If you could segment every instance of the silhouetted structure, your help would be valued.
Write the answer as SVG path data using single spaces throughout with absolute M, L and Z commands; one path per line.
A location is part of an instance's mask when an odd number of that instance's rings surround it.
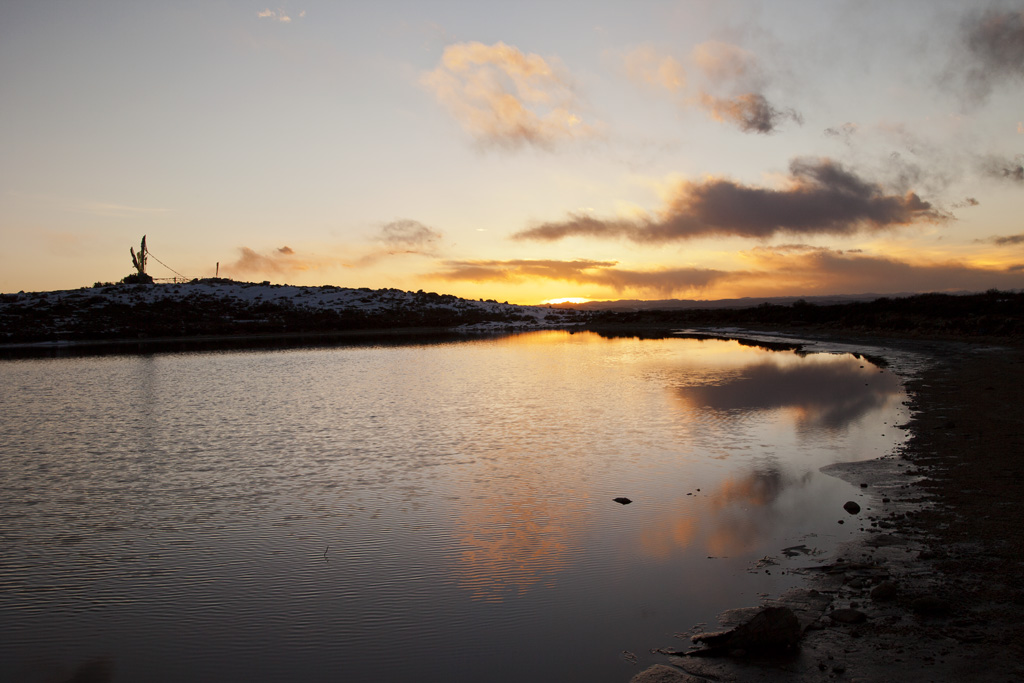
M 146 236 L 144 235 L 141 242 L 139 251 L 137 254 L 134 249 L 130 247 L 133 265 L 137 272 L 125 277 L 122 282 L 128 284 L 152 284 L 154 281 L 152 277 L 145 272 L 148 256 L 148 252 L 146 244 Z

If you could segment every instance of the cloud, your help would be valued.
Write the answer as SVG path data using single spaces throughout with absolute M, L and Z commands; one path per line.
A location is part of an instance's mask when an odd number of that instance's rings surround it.
M 731 236 L 765 239 L 781 233 L 799 235 L 820 234 L 849 235 L 864 231 L 870 232 L 923 222 L 935 222 L 947 218 L 911 191 L 902 195 L 886 194 L 880 185 L 865 180 L 836 162 L 826 159 L 797 158 L 791 162 L 788 186 L 778 189 L 743 185 L 724 177 L 682 182 L 659 217 L 603 220 L 580 214 L 571 214 L 567 220 L 547 223 L 515 233 L 512 239 L 550 241 L 572 236 L 611 238 L 623 237 L 639 243 L 662 243 L 711 236 Z
M 442 235 L 438 232 L 419 222 L 411 219 L 400 219 L 382 226 L 378 239 L 392 249 L 401 251 L 405 253 L 432 253 Z
M 998 178 L 1017 183 L 1024 183 L 1024 155 L 1016 155 L 1012 160 L 1004 157 L 990 156 L 986 157 L 981 160 L 981 167 L 984 174 L 990 177 Z
M 769 79 L 754 54 L 737 46 L 720 42 L 712 41 L 697 45 L 690 54 L 689 69 L 699 76 L 700 83 L 688 83 L 687 68 L 673 56 L 661 54 L 650 45 L 640 46 L 622 55 L 622 63 L 627 77 L 637 83 L 662 89 L 677 99 L 683 108 L 694 106 L 705 111 L 715 120 L 733 125 L 745 132 L 768 134 L 775 132 L 786 119 L 802 124 L 802 118 L 794 109 L 775 107 L 764 94 Z
M 1024 274 L 1016 273 L 1011 269 L 983 268 L 956 261 L 914 263 L 886 257 L 840 251 L 826 248 L 809 248 L 797 253 L 791 253 L 768 247 L 758 247 L 747 253 L 753 268 L 766 276 L 787 281 L 788 294 L 876 293 L 947 291 L 961 290 L 980 291 L 991 288 L 1016 289 L 1024 286 Z M 762 291 L 769 291 L 778 286 L 765 277 Z
M 1000 246 L 1012 246 L 1024 244 L 1024 234 L 1016 234 L 1018 235 L 1002 236 L 995 236 L 984 239 L 974 240 L 977 242 L 985 242 L 994 244 Z
M 488 260 L 450 261 L 446 263 L 446 270 L 433 273 L 432 277 L 449 281 L 492 282 L 519 283 L 536 278 L 612 288 L 616 291 L 640 290 L 668 295 L 674 292 L 703 290 L 720 279 L 729 276 L 728 272 L 698 268 L 669 268 L 647 271 L 619 269 L 615 261 L 581 260 L 568 261 L 550 260 Z
M 263 19 L 270 19 L 270 20 L 282 23 L 288 23 L 292 22 L 292 17 L 283 9 L 272 10 L 268 8 L 261 11 L 257 12 L 257 17 Z M 303 18 L 307 15 L 305 10 L 301 10 L 298 15 L 299 18 Z
M 771 105 L 765 97 L 758 93 L 748 93 L 734 96 L 730 98 L 719 98 L 702 92 L 699 100 L 701 105 L 715 120 L 734 124 L 744 132 L 752 132 L 766 134 L 775 132 L 782 120 L 790 119 L 802 124 L 802 117 L 793 110 L 780 110 Z
M 303 258 L 297 255 L 294 250 L 287 246 L 277 248 L 269 255 L 261 254 L 248 247 L 239 247 L 240 256 L 236 261 L 222 265 L 222 272 L 231 275 L 266 274 L 284 274 L 314 270 L 322 266 L 313 259 Z
M 858 132 L 859 128 L 857 124 L 851 122 L 847 122 L 839 126 L 826 128 L 823 132 L 826 137 L 837 138 L 849 145 L 852 137 Z
M 965 197 L 964 200 L 956 202 L 952 204 L 952 208 L 964 208 L 976 206 L 980 205 L 980 202 L 976 198 L 972 197 Z
M 369 267 L 385 258 L 401 255 L 416 255 L 430 257 L 437 257 L 442 234 L 418 221 L 411 219 L 399 219 L 380 226 L 379 232 L 370 240 L 375 244 L 360 257 L 350 264 L 355 267 Z
M 627 75 L 632 81 L 656 87 L 671 92 L 679 92 L 684 89 L 687 81 L 685 69 L 681 63 L 673 57 L 659 54 L 650 44 L 638 47 L 622 56 L 623 64 Z
M 1004 81 L 1017 82 L 1024 81 L 1024 11 L 989 9 L 983 12 L 970 13 L 962 25 L 963 46 L 966 51 L 966 79 L 968 95 L 976 101 L 984 101 L 999 83 Z
M 528 146 L 550 149 L 565 141 L 590 137 L 596 134 L 596 130 L 583 122 L 576 112 L 577 104 L 573 90 L 558 66 L 535 54 L 525 54 L 516 48 L 499 42 L 492 45 L 470 42 L 450 45 L 444 49 L 440 65 L 420 79 L 478 143 L 512 149 Z
M 959 290 L 1016 289 L 1024 287 L 1024 272 L 1013 268 L 999 269 L 978 267 L 959 262 L 915 263 L 865 253 L 861 250 L 842 251 L 802 244 L 790 244 L 773 247 L 759 247 L 742 254 L 747 267 L 731 270 L 694 267 L 669 267 L 646 270 L 621 268 L 616 261 L 588 260 L 470 260 L 445 262 L 444 269 L 427 276 L 444 281 L 499 282 L 510 285 L 538 279 L 607 288 L 622 296 L 625 292 L 642 297 L 698 296 L 716 298 L 742 296 L 794 296 L 825 295 L 841 293 L 891 293 Z M 1024 240 L 1024 236 L 1006 238 L 1006 245 Z

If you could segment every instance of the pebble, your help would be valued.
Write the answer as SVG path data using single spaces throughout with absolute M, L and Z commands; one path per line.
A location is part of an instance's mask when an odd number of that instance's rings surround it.
M 863 623 L 868 618 L 865 613 L 855 609 L 849 608 L 843 608 L 835 610 L 827 615 L 834 621 L 838 623 L 849 624 L 856 624 Z

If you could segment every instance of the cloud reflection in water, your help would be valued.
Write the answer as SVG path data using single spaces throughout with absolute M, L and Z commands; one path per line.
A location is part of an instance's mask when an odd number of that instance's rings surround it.
M 830 362 L 805 362 L 797 364 L 783 364 L 770 360 L 746 366 L 719 384 L 681 387 L 678 392 L 685 402 L 695 408 L 746 415 L 754 412 L 785 409 L 794 413 L 800 431 L 811 429 L 843 430 L 869 412 L 881 407 L 900 390 L 898 379 L 890 373 L 880 372 L 872 365 L 862 363 L 852 357 L 842 363 L 826 357 Z

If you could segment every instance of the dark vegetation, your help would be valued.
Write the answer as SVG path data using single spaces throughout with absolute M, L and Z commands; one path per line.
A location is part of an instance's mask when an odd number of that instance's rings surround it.
M 630 312 L 598 312 L 593 314 L 588 325 L 591 329 L 621 329 L 684 328 L 714 326 L 758 327 L 768 330 L 794 330 L 809 332 L 940 339 L 1024 341 L 1024 293 L 990 290 L 979 294 L 957 295 L 931 293 L 899 298 L 880 298 L 873 301 L 826 305 L 815 305 L 801 300 L 789 305 L 764 304 L 749 308 L 716 309 L 658 310 Z

